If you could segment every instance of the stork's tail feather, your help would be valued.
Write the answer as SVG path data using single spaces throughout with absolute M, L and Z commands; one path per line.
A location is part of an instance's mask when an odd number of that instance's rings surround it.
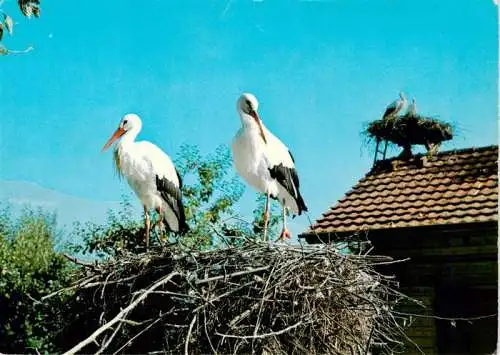
M 179 229 L 179 234 L 182 235 L 190 231 L 190 228 L 186 221 L 186 219 L 184 207 L 181 202 L 180 208 Z
M 189 226 L 186 222 L 185 220 L 184 220 L 180 222 L 179 233 L 181 235 L 183 235 L 189 232 L 190 231 L 190 227 Z
M 299 210 L 298 215 L 301 215 L 303 211 L 304 212 L 307 212 L 308 210 L 308 209 L 300 193 L 299 192 L 296 202 L 297 202 L 298 210 Z

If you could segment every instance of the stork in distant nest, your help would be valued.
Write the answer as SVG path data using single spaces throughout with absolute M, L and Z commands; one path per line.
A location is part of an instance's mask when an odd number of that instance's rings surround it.
M 407 115 L 412 117 L 416 117 L 417 113 L 416 100 L 413 96 L 412 101 L 411 105 L 410 103 L 408 110 L 407 111 Z
M 387 106 L 386 110 L 383 115 L 382 120 L 387 120 L 394 119 L 397 115 L 403 109 L 407 102 L 405 96 L 403 92 L 399 93 L 400 98 L 394 101 L 390 104 Z
M 146 246 L 149 247 L 149 242 L 151 227 L 149 212 L 153 208 L 160 214 L 158 223 L 160 230 L 164 230 L 163 221 L 165 219 L 170 230 L 182 234 L 189 230 L 186 220 L 184 208 L 181 197 L 182 181 L 180 176 L 169 156 L 154 144 L 146 141 L 135 142 L 135 140 L 142 127 L 141 119 L 135 114 L 127 114 L 122 119 L 117 129 L 102 149 L 102 153 L 111 146 L 115 140 L 120 139 L 115 149 L 114 160 L 119 174 L 125 177 L 129 185 L 143 204 L 145 219 L 145 232 Z
M 290 235 L 286 223 L 286 213 L 289 208 L 293 215 L 301 215 L 307 208 L 299 190 L 299 179 L 294 163 L 294 158 L 287 147 L 263 125 L 258 113 L 258 102 L 255 96 L 249 93 L 243 93 L 237 101 L 237 111 L 240 117 L 242 125 L 233 139 L 232 146 L 233 160 L 237 171 L 243 179 L 257 190 L 266 194 L 266 201 L 264 215 L 264 239 L 268 240 L 267 231 L 270 214 L 269 210 L 270 198 L 277 199 L 282 206 L 282 214 L 283 228 L 279 240 L 290 239 Z

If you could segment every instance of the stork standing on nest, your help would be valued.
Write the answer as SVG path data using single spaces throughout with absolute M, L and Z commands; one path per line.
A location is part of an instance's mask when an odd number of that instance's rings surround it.
M 123 117 L 118 127 L 102 149 L 102 153 L 111 146 L 115 140 L 120 139 L 115 149 L 114 160 L 119 175 L 126 178 L 129 185 L 143 204 L 145 219 L 145 234 L 146 244 L 148 248 L 151 228 L 149 210 L 154 209 L 158 212 L 159 218 L 158 223 L 160 230 L 164 230 L 163 221 L 165 219 L 170 230 L 182 234 L 187 232 L 189 228 L 186 222 L 184 207 L 181 198 L 182 180 L 169 156 L 154 144 L 146 141 L 135 142 L 135 140 L 142 127 L 141 119 L 136 114 L 128 114 Z
M 412 117 L 416 117 L 417 113 L 416 100 L 415 98 L 412 98 L 412 102 L 409 106 L 407 113 L 407 115 Z
M 270 202 L 269 198 L 277 199 L 282 206 L 282 214 L 283 228 L 280 236 L 280 240 L 291 238 L 286 223 L 287 208 L 291 211 L 294 216 L 308 210 L 299 190 L 299 179 L 294 163 L 294 159 L 288 148 L 263 125 L 258 113 L 258 102 L 255 96 L 249 93 L 243 93 L 237 101 L 237 111 L 240 117 L 242 125 L 234 137 L 232 144 L 233 159 L 237 172 L 249 184 L 259 191 L 266 194 L 266 201 L 264 213 L 264 239 L 268 240 L 267 233 L 270 214 L 269 209 Z
M 403 109 L 407 102 L 405 96 L 403 92 L 399 93 L 400 98 L 392 102 L 392 103 L 387 106 L 386 110 L 383 115 L 382 120 L 387 120 L 394 119 L 399 112 Z

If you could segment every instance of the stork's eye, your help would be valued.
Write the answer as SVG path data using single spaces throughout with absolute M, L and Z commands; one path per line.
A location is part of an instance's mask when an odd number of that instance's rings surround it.
M 123 123 L 125 125 L 129 122 L 126 120 L 124 120 Z

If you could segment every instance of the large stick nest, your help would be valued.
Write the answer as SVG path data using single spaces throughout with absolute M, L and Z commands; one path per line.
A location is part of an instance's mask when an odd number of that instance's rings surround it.
M 434 118 L 419 115 L 413 116 L 409 115 L 405 115 L 391 119 L 382 119 L 371 122 L 366 130 L 365 134 L 370 138 L 377 140 L 386 140 L 402 147 L 413 145 L 421 145 L 438 144 L 444 141 L 453 139 L 453 131 L 452 127 L 449 123 L 443 122 Z
M 400 344 L 404 336 L 401 319 L 393 309 L 397 302 L 406 297 L 396 291 L 396 281 L 375 271 L 375 265 L 389 263 L 391 258 L 366 255 L 342 255 L 331 246 L 292 246 L 251 242 L 244 246 L 200 252 L 181 251 L 176 247 L 135 255 L 131 254 L 96 266 L 88 266 L 82 279 L 74 287 L 76 294 L 67 305 L 68 318 L 74 318 L 74 322 L 61 332 L 60 337 L 67 347 L 74 347 L 72 352 L 141 353 L 161 352 L 195 354 L 215 353 L 331 354 L 364 353 L 370 348 L 387 354 Z

